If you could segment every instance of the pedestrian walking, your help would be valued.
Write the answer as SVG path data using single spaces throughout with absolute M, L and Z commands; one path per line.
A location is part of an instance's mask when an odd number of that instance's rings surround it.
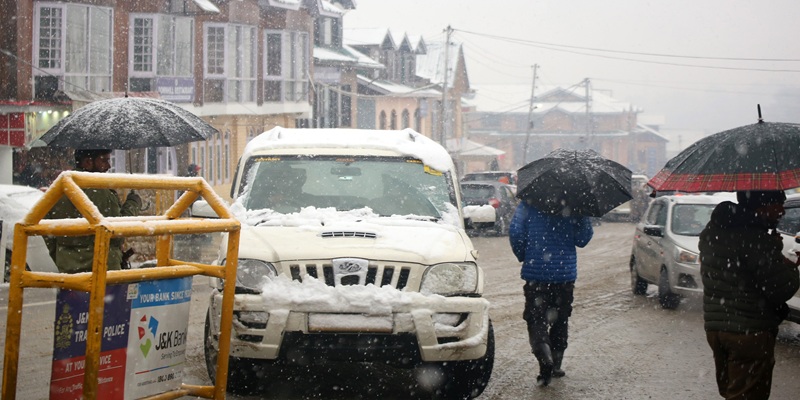
M 548 386 L 552 377 L 559 378 L 565 376 L 562 364 L 564 353 L 568 345 L 568 320 L 572 312 L 574 284 L 577 277 L 577 256 L 576 247 L 585 247 L 594 235 L 590 217 L 584 216 L 570 216 L 568 212 L 552 214 L 542 212 L 527 201 L 522 201 L 517 207 L 509 228 L 509 239 L 513 253 L 522 264 L 521 277 L 525 282 L 523 289 L 525 298 L 523 318 L 526 322 L 531 349 L 539 364 L 539 374 L 536 378 L 536 386 Z M 562 199 L 553 199 L 557 202 L 563 203 Z
M 789 312 L 785 303 L 799 289 L 798 263 L 788 260 L 782 253 L 783 244 L 780 235 L 774 230 L 785 211 L 783 205 L 786 197 L 783 191 L 739 191 L 737 195 L 738 204 L 727 201 L 716 206 L 707 225 L 700 235 L 699 247 L 702 279 L 704 287 L 703 305 L 704 325 L 708 343 L 713 353 L 719 394 L 726 399 L 769 399 L 774 365 L 774 350 L 779 325 Z

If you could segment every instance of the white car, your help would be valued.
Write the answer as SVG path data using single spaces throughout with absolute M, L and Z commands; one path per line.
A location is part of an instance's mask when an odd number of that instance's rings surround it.
M 16 223 L 24 218 L 33 206 L 44 194 L 41 190 L 27 186 L 19 185 L 0 184 L 0 220 L 2 224 L 0 228 L 0 247 L 5 249 L 0 256 L 3 260 L 3 282 L 7 282 L 10 274 L 10 265 L 13 247 L 14 227 Z M 58 272 L 54 263 L 41 236 L 30 236 L 28 240 L 27 259 L 26 269 L 43 272 Z
M 777 229 L 782 236 L 783 240 L 783 251 L 787 258 L 793 260 L 797 259 L 796 251 L 800 251 L 800 244 L 797 239 L 800 238 L 800 193 L 788 195 L 784 205 L 786 213 L 779 222 Z M 787 303 L 790 309 L 790 313 L 787 319 L 800 324 L 800 289 Z
M 277 127 L 256 137 L 247 146 L 239 163 L 232 189 L 233 212 L 242 223 L 228 381 L 228 390 L 247 392 L 261 380 L 270 379 L 272 366 L 330 362 L 379 362 L 407 368 L 435 368 L 443 374 L 439 391 L 455 398 L 475 397 L 484 390 L 490 377 L 494 358 L 494 336 L 488 312 L 489 302 L 483 298 L 484 275 L 476 260 L 477 254 L 466 232 L 459 185 L 452 160 L 444 147 L 410 129 L 399 131 L 379 131 L 348 129 L 288 129 Z M 215 379 L 223 285 L 214 283 L 206 325 L 206 360 L 210 378 Z M 193 206 L 193 216 L 203 216 L 202 201 Z M 222 249 L 227 247 L 227 236 L 223 236 Z
M 646 295 L 648 283 L 658 285 L 658 293 L 661 306 L 666 309 L 674 309 L 679 305 L 681 296 L 702 296 L 703 286 L 700 274 L 699 253 L 698 245 L 700 232 L 705 228 L 716 205 L 727 200 L 735 202 L 735 196 L 729 192 L 710 195 L 674 195 L 658 197 L 651 202 L 645 214 L 636 227 L 630 261 L 631 284 L 633 295 Z

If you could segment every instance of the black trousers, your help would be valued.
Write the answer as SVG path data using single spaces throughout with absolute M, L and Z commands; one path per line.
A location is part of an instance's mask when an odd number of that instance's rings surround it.
M 568 320 L 572 313 L 574 282 L 558 283 L 546 283 L 527 281 L 523 288 L 525 299 L 525 307 L 522 318 L 527 322 L 529 341 L 532 349 L 539 343 L 548 343 L 552 351 L 564 351 L 568 344 Z
M 707 340 L 712 350 L 714 358 L 716 371 L 716 378 L 719 394 L 727 400 L 767 400 L 770 396 L 773 370 L 775 362 L 774 355 L 774 349 L 777 335 L 776 331 L 762 331 L 745 334 L 716 331 L 706 331 Z

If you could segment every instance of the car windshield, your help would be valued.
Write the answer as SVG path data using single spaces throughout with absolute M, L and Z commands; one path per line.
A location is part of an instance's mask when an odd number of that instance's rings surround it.
M 796 207 L 792 208 L 785 208 L 785 214 L 780 220 L 777 227 L 777 230 L 782 233 L 789 235 L 796 235 L 800 230 L 800 207 Z
M 495 192 L 494 187 L 487 185 L 461 185 L 462 193 L 462 197 L 465 199 L 487 199 L 495 197 Z
M 7 194 L 8 197 L 16 202 L 29 208 L 33 206 L 44 194 L 44 192 L 37 190 L 23 190 L 25 191 L 12 192 Z
M 298 212 L 303 207 L 334 208 L 340 212 L 369 207 L 373 212 L 382 216 L 401 215 L 413 215 L 438 218 L 456 206 L 455 194 L 448 174 L 430 168 L 417 159 L 392 157 L 299 156 L 295 157 L 275 156 L 257 156 L 248 161 L 243 203 L 248 210 L 269 209 L 282 213 Z
M 700 232 L 703 230 L 710 219 L 711 214 L 716 205 L 714 204 L 679 204 L 674 206 L 672 210 L 671 226 L 671 230 L 675 235 L 692 236 L 699 236 Z

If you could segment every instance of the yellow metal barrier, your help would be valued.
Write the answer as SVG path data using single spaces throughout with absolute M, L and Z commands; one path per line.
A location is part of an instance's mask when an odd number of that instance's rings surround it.
M 3 399 L 14 400 L 16 396 L 24 288 L 64 288 L 89 292 L 90 296 L 83 390 L 83 398 L 98 399 L 98 375 L 102 335 L 105 290 L 107 285 L 202 275 L 225 279 L 223 296 L 219 348 L 217 371 L 214 387 L 183 384 L 179 389 L 151 396 L 150 399 L 172 399 L 184 396 L 224 399 L 226 387 L 235 283 L 238 254 L 240 223 L 232 215 L 223 201 L 202 178 L 89 173 L 68 171 L 61 174 L 23 220 L 15 226 L 10 280 L 2 394 Z M 74 236 L 95 235 L 94 259 L 91 273 L 63 274 L 42 273 L 25 270 L 28 237 L 37 235 Z M 162 215 L 134 217 L 104 217 L 84 193 L 82 188 L 181 190 L 185 192 Z M 226 265 L 219 266 L 172 259 L 173 235 L 207 233 L 228 231 Z M 107 260 L 111 237 L 157 236 L 156 253 L 157 266 L 153 268 L 107 271 Z M 66 194 L 85 219 L 49 220 L 43 219 L 62 196 Z M 198 197 L 205 199 L 220 218 L 214 219 L 180 218 Z

